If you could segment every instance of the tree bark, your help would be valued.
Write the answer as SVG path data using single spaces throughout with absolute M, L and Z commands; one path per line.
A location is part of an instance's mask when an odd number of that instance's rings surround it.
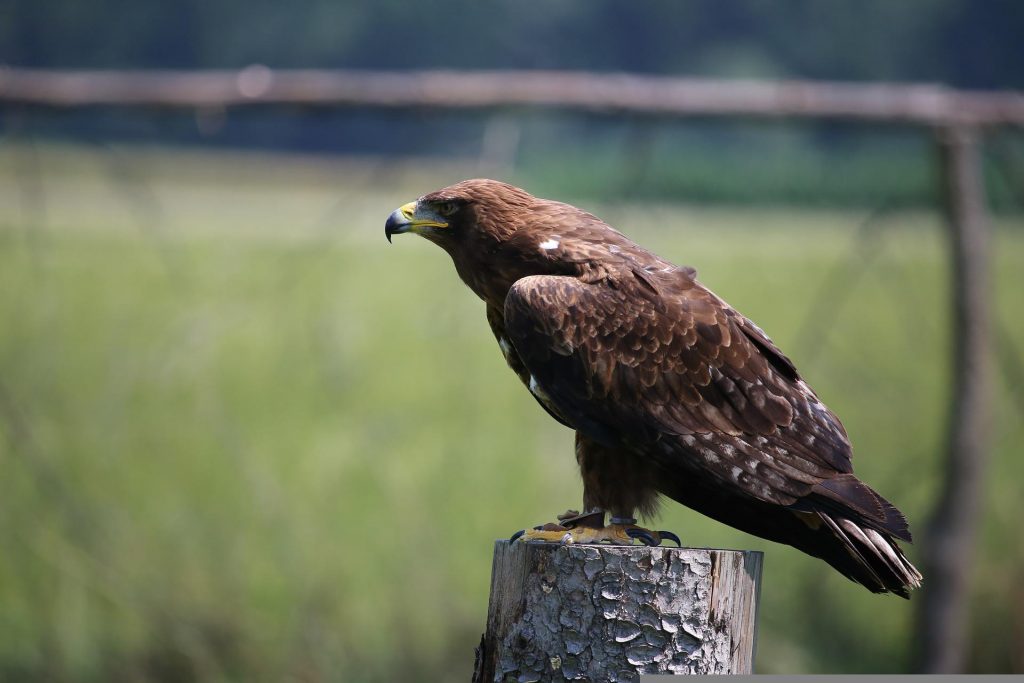
M 970 574 L 978 525 L 983 507 L 983 483 L 988 457 L 990 371 L 989 268 L 990 258 L 988 221 L 977 132 L 967 127 L 957 127 L 942 131 L 939 139 L 945 208 L 950 230 L 953 302 L 953 380 L 950 421 L 943 487 L 927 530 L 923 561 L 924 587 L 918 613 L 918 645 L 916 670 L 923 673 L 962 673 L 968 648 Z
M 487 627 L 478 652 L 474 681 L 633 681 L 641 674 L 751 674 L 756 643 L 756 620 L 760 589 L 762 552 L 634 546 L 574 546 L 498 541 L 495 546 Z

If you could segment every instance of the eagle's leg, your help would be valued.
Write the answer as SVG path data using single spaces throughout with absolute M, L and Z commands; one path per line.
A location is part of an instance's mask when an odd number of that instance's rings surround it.
M 645 516 L 651 517 L 656 510 L 657 486 L 660 474 L 654 471 L 647 460 L 639 458 L 630 451 L 601 444 L 577 432 L 575 443 L 576 456 L 583 482 L 584 509 L 599 509 L 609 511 L 611 518 L 609 526 L 605 528 L 596 541 L 582 540 L 577 542 L 600 542 L 606 540 L 615 543 L 630 543 L 636 539 L 647 545 L 659 545 L 662 540 L 671 540 L 681 546 L 678 536 L 670 532 L 650 530 L 636 525 L 637 510 Z
M 636 525 L 635 512 L 639 511 L 646 515 L 652 514 L 656 506 L 658 474 L 644 461 L 627 451 L 604 446 L 576 432 L 576 454 L 584 485 L 584 515 L 569 511 L 558 517 L 558 523 L 551 523 L 518 533 L 512 537 L 530 541 L 592 544 L 601 542 L 627 546 L 637 540 L 647 545 L 658 545 L 664 540 L 670 540 L 681 546 L 679 538 L 671 532 L 650 530 Z M 606 510 L 611 514 L 610 524 L 604 524 Z
M 656 546 L 665 540 L 670 540 L 681 546 L 679 536 L 667 531 L 656 531 L 637 526 L 634 518 L 613 517 L 608 525 L 604 524 L 604 510 L 596 509 L 589 513 L 573 516 L 559 515 L 559 523 L 550 523 L 514 534 L 510 540 L 538 541 L 542 542 L 572 544 L 590 544 L 607 543 L 615 545 L 632 545 L 635 539 L 648 546 Z

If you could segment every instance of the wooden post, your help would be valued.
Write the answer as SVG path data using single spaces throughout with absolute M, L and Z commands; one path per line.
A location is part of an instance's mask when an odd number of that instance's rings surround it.
M 478 654 L 473 682 L 597 680 L 608 681 L 633 680 L 640 674 L 751 674 L 756 643 L 756 621 L 763 556 L 761 552 L 637 546 L 561 545 L 498 541 L 495 546 L 487 624 Z
M 918 645 L 916 670 L 921 673 L 963 673 L 968 643 L 970 575 L 976 536 L 984 502 L 983 488 L 989 441 L 990 346 L 990 251 L 989 226 L 977 130 L 962 125 L 941 130 L 938 139 L 941 157 L 942 191 L 951 245 L 953 319 L 953 381 L 948 438 L 942 488 L 929 524 L 923 551 L 924 589 L 918 611 Z

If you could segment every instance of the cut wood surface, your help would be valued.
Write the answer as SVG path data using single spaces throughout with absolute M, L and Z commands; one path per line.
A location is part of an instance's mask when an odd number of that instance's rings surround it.
M 756 621 L 763 553 L 748 551 L 635 546 L 559 545 L 498 541 L 495 546 L 486 632 L 478 655 L 474 681 L 608 681 L 635 680 L 641 674 L 751 674 L 756 642 Z

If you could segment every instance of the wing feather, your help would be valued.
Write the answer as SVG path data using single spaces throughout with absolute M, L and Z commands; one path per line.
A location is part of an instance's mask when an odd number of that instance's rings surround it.
M 504 324 L 522 361 L 569 423 L 597 442 L 611 440 L 669 464 L 697 471 L 758 500 L 788 505 L 811 493 L 814 486 L 838 474 L 852 471 L 850 445 L 842 425 L 800 378 L 792 364 L 761 330 L 691 278 L 673 272 L 662 276 L 645 272 L 644 277 L 612 276 L 590 283 L 568 276 L 529 276 L 514 283 L 505 301 Z

